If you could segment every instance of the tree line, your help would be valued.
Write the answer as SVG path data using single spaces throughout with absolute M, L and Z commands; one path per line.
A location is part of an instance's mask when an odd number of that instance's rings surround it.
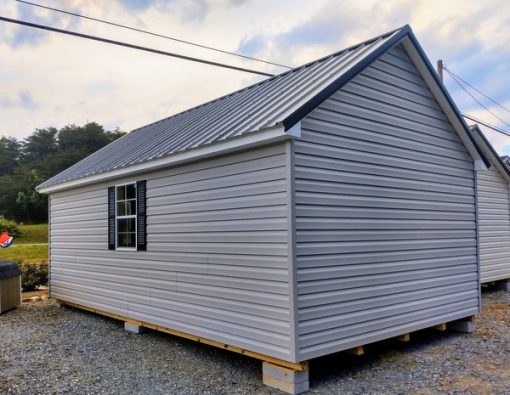
M 48 206 L 47 197 L 36 192 L 34 187 L 125 134 L 121 130 L 106 131 L 104 127 L 94 122 L 90 122 L 82 126 L 71 124 L 59 129 L 52 127 L 37 129 L 29 136 L 23 140 L 19 140 L 13 137 L 0 136 L 0 217 L 26 223 L 42 223 L 48 221 Z

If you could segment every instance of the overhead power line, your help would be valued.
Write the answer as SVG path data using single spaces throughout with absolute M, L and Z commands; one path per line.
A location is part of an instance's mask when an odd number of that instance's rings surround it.
M 292 67 L 277 63 L 245 55 L 230 51 L 228 51 L 201 44 L 178 38 L 141 29 L 126 25 L 93 17 L 87 16 L 83 14 L 73 12 L 64 10 L 23 0 L 16 0 L 17 2 L 32 6 L 38 7 L 44 9 L 93 21 L 129 30 L 141 33 L 182 43 L 200 48 L 238 57 L 271 65 L 289 69 L 292 69 Z
M 25 26 L 59 33 L 82 38 L 120 46 L 158 54 L 190 61 L 209 65 L 223 68 L 271 77 L 275 75 L 264 72 L 246 68 L 226 64 L 188 56 L 137 45 L 96 36 L 80 33 L 68 30 L 60 29 L 48 26 L 0 16 L 0 21 L 8 22 Z
M 490 129 L 495 131 L 506 135 L 510 137 L 510 131 L 507 131 L 490 124 L 484 121 L 467 114 L 463 113 L 462 114 L 463 117 L 482 125 Z
M 445 70 L 459 86 L 462 89 L 470 96 L 482 107 L 488 112 L 500 121 L 510 127 L 510 124 L 508 123 L 487 107 L 465 88 L 448 69 L 445 68 Z
M 487 99 L 501 108 L 506 111 L 510 113 L 510 109 L 509 109 L 487 95 L 471 84 L 453 72 L 448 68 L 445 66 L 443 66 L 443 69 L 447 71 L 452 77 L 453 78 L 454 77 L 463 82 L 463 83 L 471 88 Z

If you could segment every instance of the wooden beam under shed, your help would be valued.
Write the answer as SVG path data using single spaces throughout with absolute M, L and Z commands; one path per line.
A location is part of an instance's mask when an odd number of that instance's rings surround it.
M 408 333 L 395 337 L 395 340 L 402 342 L 409 342 L 410 340 L 410 335 L 411 334 Z
M 364 354 L 364 348 L 363 346 L 359 346 L 351 349 L 346 350 L 346 352 L 347 352 L 354 355 L 359 356 L 365 355 Z

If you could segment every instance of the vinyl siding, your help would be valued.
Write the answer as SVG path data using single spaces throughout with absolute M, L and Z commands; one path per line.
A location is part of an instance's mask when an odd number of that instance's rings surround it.
M 284 143 L 149 174 L 138 178 L 147 180 L 147 252 L 108 251 L 107 228 L 107 187 L 135 180 L 127 179 L 51 195 L 51 293 L 53 297 L 188 333 L 287 360 L 291 359 L 288 237 L 287 190 L 289 171 Z
M 304 360 L 376 341 L 478 313 L 479 303 L 474 165 L 471 158 L 402 48 L 398 47 L 387 53 L 302 120 L 302 135 L 294 144 L 295 178 L 298 335 L 298 359 Z
M 493 166 L 485 171 L 478 172 L 477 177 L 477 187 L 479 211 L 480 243 L 480 274 L 482 283 L 498 280 L 510 278 L 510 206 L 509 185 L 496 168 Z

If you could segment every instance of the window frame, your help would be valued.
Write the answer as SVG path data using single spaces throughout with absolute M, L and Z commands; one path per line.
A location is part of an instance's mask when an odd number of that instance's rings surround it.
M 138 241 L 138 198 L 137 193 L 138 193 L 136 181 L 119 184 L 114 185 L 115 191 L 115 250 L 122 251 L 137 251 Z M 120 216 L 118 214 L 118 187 L 125 187 L 129 185 L 133 185 L 135 189 L 135 199 L 134 197 L 135 205 L 135 214 Z M 135 242 L 133 247 L 119 247 L 118 242 L 119 229 L 118 220 L 121 219 L 131 219 L 134 218 L 135 222 L 134 230 L 135 236 Z M 133 199 L 123 199 L 124 203 L 125 202 Z

